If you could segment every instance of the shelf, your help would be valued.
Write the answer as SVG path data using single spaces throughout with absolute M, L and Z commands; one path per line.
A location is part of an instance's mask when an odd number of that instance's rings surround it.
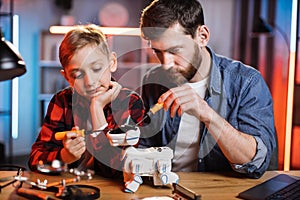
M 139 62 L 126 62 L 118 61 L 118 70 L 119 68 L 124 69 L 129 69 L 140 68 L 144 68 L 148 66 L 150 64 L 147 64 Z M 62 67 L 59 61 L 49 60 L 42 60 L 39 62 L 39 66 L 42 68 L 62 68 Z
M 9 111 L 0 111 L 0 116 L 3 115 L 10 115 L 12 113 Z
M 10 12 L 1 12 L 0 15 L 0 17 L 12 17 L 12 13 Z
M 61 65 L 59 61 L 49 60 L 43 60 L 39 61 L 39 66 L 42 67 L 50 67 L 57 68 L 61 68 Z

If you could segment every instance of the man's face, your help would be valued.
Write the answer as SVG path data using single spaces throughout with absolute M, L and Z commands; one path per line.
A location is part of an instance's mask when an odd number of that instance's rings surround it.
M 77 93 L 84 97 L 88 99 L 92 98 L 96 93 L 108 91 L 109 85 L 111 79 L 111 75 L 110 66 L 111 64 L 107 55 L 104 55 L 100 48 L 94 45 L 88 45 L 79 50 L 75 53 L 70 61 L 69 65 L 64 69 L 64 75 L 67 80 L 71 86 L 75 89 Z
M 183 31 L 183 28 L 178 24 L 169 28 L 157 39 L 151 41 L 151 47 L 160 61 L 163 67 L 168 73 L 170 80 L 171 80 L 178 85 L 181 85 L 192 80 L 199 68 L 202 60 L 199 47 L 197 43 L 193 39 L 190 35 L 186 35 Z

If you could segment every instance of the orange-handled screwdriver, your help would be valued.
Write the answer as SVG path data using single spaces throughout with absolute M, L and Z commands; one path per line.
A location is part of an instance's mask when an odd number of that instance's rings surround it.
M 77 134 L 77 136 L 84 136 L 85 134 L 85 130 L 83 129 L 81 130 L 74 130 L 68 131 L 56 132 L 55 135 L 55 139 L 58 140 L 62 140 L 68 132 L 73 132 Z
M 77 134 L 77 136 L 83 136 L 94 133 L 95 132 L 99 132 L 102 130 L 93 130 L 87 131 L 83 129 L 79 130 L 72 130 L 68 131 L 56 132 L 55 135 L 55 139 L 58 140 L 62 140 L 68 132 L 73 132 Z

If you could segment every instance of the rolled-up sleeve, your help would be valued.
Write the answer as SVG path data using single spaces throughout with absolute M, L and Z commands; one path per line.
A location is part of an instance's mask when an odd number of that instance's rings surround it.
M 266 146 L 259 137 L 255 137 L 257 144 L 257 148 L 255 157 L 249 162 L 245 164 L 241 165 L 237 164 L 231 164 L 232 168 L 236 171 L 240 173 L 248 173 L 249 171 L 249 166 L 252 166 L 257 169 L 261 167 L 264 162 L 266 158 L 267 152 L 268 151 Z

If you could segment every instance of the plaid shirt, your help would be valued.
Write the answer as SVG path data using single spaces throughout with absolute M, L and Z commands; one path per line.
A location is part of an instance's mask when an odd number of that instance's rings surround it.
M 78 126 L 80 129 L 91 130 L 91 122 L 89 110 L 89 102 L 88 102 L 69 87 L 55 94 L 49 103 L 47 113 L 44 119 L 41 130 L 35 142 L 32 147 L 28 163 L 30 170 L 36 170 L 37 165 L 41 160 L 45 163 L 50 163 L 56 159 L 61 160 L 60 156 L 60 152 L 63 148 L 63 142 L 56 140 L 54 136 L 56 132 L 71 130 L 74 126 Z M 94 138 L 90 135 L 85 136 L 86 146 L 87 150 L 78 161 L 70 164 L 68 168 L 78 168 L 82 170 L 89 169 L 93 169 L 96 173 L 107 177 L 118 176 L 122 170 L 122 163 L 121 161 L 122 149 L 118 147 L 112 147 L 104 134 L 100 134 Z M 116 128 L 123 124 L 134 124 L 143 118 L 144 112 L 144 108 L 143 103 L 138 94 L 127 89 L 122 89 L 117 98 L 112 102 L 104 107 L 104 112 L 108 125 L 107 130 Z

